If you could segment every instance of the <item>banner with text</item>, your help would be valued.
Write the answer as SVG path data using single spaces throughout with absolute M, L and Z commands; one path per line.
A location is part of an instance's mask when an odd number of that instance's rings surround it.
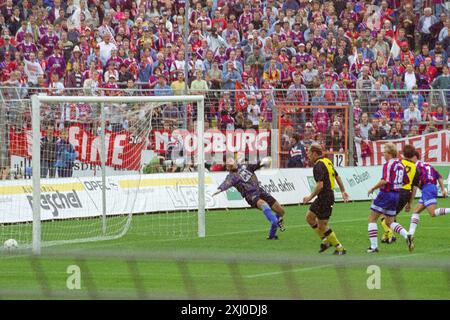
M 194 210 L 198 209 L 198 174 L 193 173 L 130 175 L 111 176 L 106 178 L 106 211 L 108 215 Z M 102 179 L 94 177 L 82 177 L 78 178 L 41 179 L 41 220 L 94 217 L 102 215 Z M 260 170 L 256 172 L 262 188 L 272 195 L 281 205 L 298 204 L 314 189 L 316 183 L 311 168 L 301 169 Z M 31 180 L 13 180 L 11 181 L 0 181 L 0 224 L 32 221 L 32 207 L 33 201 Z M 337 169 L 351 200 L 372 200 L 366 193 L 381 177 L 381 166 L 375 167 L 346 167 Z M 228 172 L 212 172 L 205 174 L 205 200 L 207 209 L 244 208 L 249 206 L 236 189 L 232 188 L 214 197 L 212 195 L 225 178 Z M 449 185 L 450 166 L 435 166 L 443 177 L 445 185 Z M 335 194 L 336 201 L 342 201 L 342 195 L 336 185 Z
M 395 143 L 400 151 L 407 143 L 412 145 L 420 152 L 422 161 L 433 163 L 443 163 L 450 162 L 450 130 L 444 130 L 442 131 L 436 132 L 423 135 L 394 140 L 389 140 L 371 141 L 355 139 L 355 144 L 357 155 L 357 161 L 360 166 L 372 166 L 384 164 L 383 151 L 383 145 L 389 142 Z

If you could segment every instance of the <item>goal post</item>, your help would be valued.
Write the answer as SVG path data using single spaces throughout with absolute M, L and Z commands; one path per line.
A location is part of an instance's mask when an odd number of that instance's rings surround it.
M 204 96 L 200 95 L 180 96 L 55 96 L 35 95 L 31 97 L 32 131 L 32 200 L 32 252 L 36 255 L 40 254 L 42 246 L 52 244 L 62 244 L 101 240 L 105 240 L 119 237 L 126 233 L 132 214 L 130 211 L 126 228 L 119 233 L 113 236 L 107 234 L 106 230 L 108 222 L 106 218 L 107 212 L 106 208 L 107 198 L 106 170 L 105 170 L 107 154 L 105 138 L 106 127 L 105 112 L 105 104 L 139 104 L 146 103 L 158 105 L 160 104 L 181 103 L 196 103 L 196 124 L 197 148 L 196 152 L 197 170 L 198 205 L 197 216 L 197 235 L 205 238 L 205 166 L 204 143 L 200 143 L 204 138 Z M 43 243 L 42 238 L 42 232 L 41 199 L 42 188 L 41 169 L 41 120 L 41 109 L 44 104 L 69 104 L 82 103 L 100 105 L 101 114 L 100 117 L 100 129 L 101 140 L 100 157 L 102 174 L 101 179 L 102 202 L 98 204 L 101 206 L 101 228 L 102 232 L 98 236 L 73 239 L 69 240 L 63 239 L 58 239 L 47 243 Z

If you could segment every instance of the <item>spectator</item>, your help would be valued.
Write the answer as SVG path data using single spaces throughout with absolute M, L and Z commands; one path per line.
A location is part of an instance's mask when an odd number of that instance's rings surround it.
M 0 180 L 10 180 L 14 177 L 11 175 L 10 168 L 10 167 L 0 167 Z
M 361 116 L 361 122 L 359 127 L 360 127 L 361 138 L 364 140 L 368 140 L 369 138 L 369 132 L 372 127 L 372 125 L 369 121 L 369 118 L 367 113 L 363 113 Z
M 408 137 L 412 137 L 420 135 L 419 134 L 419 129 L 417 125 L 413 125 L 413 127 L 412 125 L 409 131 Z
M 217 28 L 213 27 L 212 29 L 211 27 L 211 31 L 207 39 L 208 46 L 212 52 L 216 52 L 219 47 L 221 46 L 225 47 L 227 46 L 226 42 L 223 37 L 219 35 L 217 31 Z
M 430 28 L 436 23 L 439 21 L 432 13 L 432 8 L 428 7 L 423 10 L 424 15 L 419 19 L 418 28 L 419 31 L 421 36 L 420 41 L 421 45 L 426 44 L 431 44 L 430 47 L 434 47 L 433 39 Z
M 408 94 L 406 101 L 408 104 L 409 106 L 409 103 L 414 103 L 417 107 L 418 105 L 419 110 L 422 110 L 423 105 L 425 102 L 425 98 L 422 93 L 422 92 L 418 90 L 417 86 L 415 86 L 411 89 L 415 91 L 413 91 Z
M 421 117 L 422 121 L 427 122 L 433 121 L 432 116 L 431 109 L 430 111 L 429 104 L 426 102 L 423 103 L 423 108 L 421 112 Z
M 443 28 L 439 32 L 437 41 L 442 43 L 450 35 L 449 31 L 450 25 L 450 17 L 447 17 L 444 22 L 443 24 Z M 441 20 L 442 18 L 442 13 L 441 15 Z
M 185 93 L 185 87 L 186 85 L 184 79 L 184 74 L 183 72 L 179 72 L 177 75 L 177 79 L 176 80 L 172 82 L 171 86 L 173 93 L 173 95 L 181 95 Z
M 397 129 L 397 133 L 401 135 L 401 137 L 405 137 L 406 133 L 403 127 L 403 122 L 399 121 L 395 121 L 393 127 L 395 127 Z
M 432 113 L 432 118 L 435 123 L 442 123 L 448 121 L 448 115 L 445 114 L 444 110 L 442 105 L 438 105 L 436 109 L 437 110 Z
M 372 118 L 371 127 L 369 131 L 368 136 L 369 140 L 373 141 L 384 140 L 387 135 L 386 131 L 379 125 L 380 122 L 378 118 Z
M 242 82 L 242 78 L 240 73 L 239 73 L 237 69 L 236 70 L 232 61 L 231 61 L 229 62 L 228 62 L 223 74 L 222 75 L 222 80 L 223 84 L 222 88 L 226 90 L 234 90 L 235 88 L 236 82 Z
M 432 133 L 438 131 L 438 130 L 435 125 L 433 121 L 432 121 L 427 124 L 425 129 L 423 130 L 422 134 L 427 134 Z
M 41 139 L 41 168 L 40 172 L 41 178 L 54 178 L 56 173 L 56 169 L 55 164 L 57 157 L 57 138 L 54 134 L 54 129 L 55 130 L 53 125 L 47 125 L 45 135 Z
M 53 73 L 51 76 L 51 80 L 48 87 L 48 91 L 50 95 L 62 95 L 63 93 L 65 88 L 59 77 L 58 73 Z
M 237 112 L 236 116 L 235 117 L 235 127 L 236 131 L 238 129 L 244 130 L 245 128 L 245 120 L 244 116 L 242 112 Z
M 3 45 L 0 46 L 0 61 L 3 61 L 5 57 L 6 52 L 8 52 L 11 57 L 14 57 L 17 50 L 16 46 L 12 45 L 10 39 L 11 41 L 11 36 L 7 34 L 3 38 L 4 42 Z
M 221 89 L 222 83 L 222 73 L 220 69 L 219 68 L 219 64 L 217 60 L 212 61 L 212 66 L 207 72 L 206 79 L 208 82 L 209 88 L 212 90 L 216 90 Z
M 307 67 L 303 72 L 303 80 L 306 87 L 307 88 L 309 89 L 313 87 L 313 81 L 318 75 L 318 70 L 314 68 L 314 65 L 312 60 L 309 60 L 306 65 Z
M 163 108 L 162 118 L 163 118 L 164 125 L 168 125 L 169 127 L 173 127 L 178 125 L 179 117 L 179 110 L 174 104 L 170 103 Z
M 66 82 L 66 87 L 69 88 L 82 88 L 83 86 L 83 74 L 81 73 L 80 66 L 78 62 L 73 63 L 73 68 L 71 72 L 67 75 Z
M 191 94 L 198 95 L 206 95 L 208 90 L 208 86 L 207 82 L 203 79 L 203 71 L 201 70 L 196 70 L 195 75 L 196 73 L 196 79 L 191 83 L 190 92 Z
M 73 171 L 74 162 L 77 156 L 77 154 L 73 146 L 68 139 L 69 135 L 67 129 L 63 129 L 60 134 L 60 138 L 56 143 L 56 159 L 55 166 L 58 172 L 58 177 L 72 177 Z
M 311 122 L 307 122 L 305 125 L 305 131 L 303 134 L 303 144 L 308 147 L 309 146 L 314 142 L 314 137 L 316 134 L 313 124 Z
M 407 130 L 413 125 L 418 124 L 421 120 L 421 114 L 414 103 L 412 101 L 409 105 L 409 108 L 405 110 L 404 114 L 405 128 Z
M 119 76 L 119 83 L 126 83 L 131 80 L 134 84 L 134 77 L 132 74 L 129 70 L 126 64 L 122 62 L 120 65 L 120 68 L 118 76 Z
M 28 83 L 34 86 L 38 84 L 37 77 L 44 74 L 44 72 L 39 62 L 36 58 L 35 54 L 33 52 L 29 55 L 30 61 L 25 58 L 24 59 L 24 65 L 25 63 L 24 70 L 26 75 L 28 79 Z
M 354 114 L 354 126 L 358 125 L 360 122 L 361 117 L 362 113 L 362 111 L 360 101 L 359 99 L 355 99 L 354 102 L 353 110 Z
M 306 87 L 301 83 L 301 77 L 299 76 L 295 76 L 293 80 L 293 84 L 290 85 L 287 91 L 286 95 L 286 99 L 290 102 L 297 102 L 303 104 L 307 104 L 309 100 L 308 92 Z
M 105 33 L 103 37 L 103 41 L 99 43 L 99 51 L 100 59 L 102 63 L 103 66 L 106 67 L 107 63 L 111 57 L 111 53 L 113 49 L 117 50 L 117 46 L 113 43 L 109 41 L 111 41 L 111 36 L 109 33 Z
M 377 33 L 376 41 L 373 47 L 372 48 L 374 55 L 374 59 L 378 58 L 380 56 L 384 58 L 389 56 L 390 52 L 390 47 L 386 41 L 384 39 L 383 34 L 381 31 Z
M 293 133 L 290 139 L 289 159 L 288 162 L 287 167 L 290 168 L 301 168 L 306 167 L 306 162 L 307 156 L 304 144 L 300 138 L 299 134 L 295 133 Z
M 362 72 L 356 83 L 356 89 L 360 91 L 358 91 L 359 99 L 362 101 L 367 101 L 369 92 L 371 91 L 374 86 L 375 82 L 375 80 L 369 73 L 369 69 L 366 65 L 362 68 Z
M 99 86 L 98 77 L 98 73 L 95 69 L 89 76 L 89 78 L 84 81 L 83 86 L 84 91 L 86 95 L 96 95 L 98 92 Z
M 438 58 L 439 56 L 442 60 L 442 65 L 447 65 L 448 59 L 448 55 L 446 51 L 444 50 L 443 43 L 441 42 L 437 42 L 436 45 L 435 49 L 430 51 L 430 55 L 433 59 L 436 65 L 437 63 L 438 65 Z
M 385 103 L 387 108 L 387 102 L 386 100 L 389 94 L 388 89 L 383 83 L 382 85 L 381 79 L 379 79 L 375 81 L 373 89 L 369 94 L 369 106 L 377 105 L 381 102 L 381 107 L 383 107 L 383 103 Z M 388 109 L 384 110 L 385 113 Z
M 260 107 L 256 102 L 256 97 L 252 94 L 249 98 L 249 103 L 247 109 L 247 119 L 251 121 L 251 127 L 256 130 L 259 129 L 260 120 L 260 116 L 261 112 Z
M 331 152 L 343 152 L 344 150 L 345 140 L 345 136 L 343 130 L 341 130 L 341 123 L 338 121 L 334 121 L 334 122 L 327 135 L 326 143 L 327 149 Z
M 171 87 L 166 83 L 166 79 L 165 78 L 162 74 L 158 76 L 158 82 L 155 86 L 154 92 L 155 96 L 168 96 L 173 95 L 173 91 Z
M 115 63 L 112 61 L 111 60 L 108 64 L 107 70 L 104 73 L 104 81 L 107 83 L 111 76 L 114 76 L 117 80 L 119 77 L 119 73 L 118 71 L 115 67 Z
M 272 87 L 277 87 L 281 79 L 281 71 L 278 69 L 275 58 L 272 58 L 268 67 L 267 70 L 264 71 L 263 75 L 264 81 L 269 83 Z
M 404 118 L 404 114 L 399 102 L 397 101 L 391 101 L 392 109 L 389 113 L 390 122 L 391 121 L 402 121 Z
M 386 140 L 392 140 L 401 139 L 402 137 L 403 136 L 399 133 L 398 132 L 396 127 L 394 126 L 392 126 L 390 130 L 388 135 L 386 136 Z
M 404 80 L 406 87 L 406 88 L 408 91 L 413 89 L 413 87 L 417 87 L 419 81 L 418 76 L 414 71 L 414 68 L 412 64 L 408 64 L 406 68 L 406 71 L 404 75 Z
M 321 133 L 325 134 L 329 131 L 328 130 L 330 123 L 330 118 L 327 112 L 324 107 L 319 107 L 317 112 L 314 114 L 313 118 L 313 122 L 314 128 L 317 133 Z
M 388 119 L 386 115 L 383 115 L 380 119 L 380 127 L 384 129 L 385 132 L 390 132 L 391 126 L 388 121 Z
M 230 114 L 229 110 L 225 109 L 224 108 L 221 112 L 219 120 L 219 126 L 220 130 L 234 130 L 235 128 L 235 121 L 231 115 Z
M 432 82 L 432 86 L 434 89 L 449 90 L 450 88 L 450 76 L 449 67 L 447 66 L 443 66 L 441 75 L 435 78 L 436 79 Z

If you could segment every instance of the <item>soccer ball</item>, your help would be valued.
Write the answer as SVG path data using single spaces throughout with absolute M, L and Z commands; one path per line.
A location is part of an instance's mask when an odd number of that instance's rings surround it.
M 5 251 L 6 251 L 10 252 L 18 248 L 18 242 L 14 239 L 9 239 L 4 242 L 4 247 Z

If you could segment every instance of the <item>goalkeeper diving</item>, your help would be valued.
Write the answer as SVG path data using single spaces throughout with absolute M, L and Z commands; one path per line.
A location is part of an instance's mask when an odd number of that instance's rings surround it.
M 218 188 L 218 190 L 212 195 L 214 196 L 232 187 L 236 188 L 251 207 L 255 207 L 263 211 L 264 214 L 271 224 L 267 239 L 272 240 L 276 240 L 279 238 L 276 234 L 278 228 L 283 232 L 285 229 L 283 224 L 284 210 L 277 200 L 264 190 L 260 185 L 258 179 L 255 174 L 255 171 L 263 167 L 266 167 L 270 165 L 270 158 L 268 157 L 262 160 L 257 164 L 238 164 L 234 158 L 228 158 L 226 162 L 226 169 L 229 173 L 222 184 Z M 276 214 L 274 216 L 273 210 Z

